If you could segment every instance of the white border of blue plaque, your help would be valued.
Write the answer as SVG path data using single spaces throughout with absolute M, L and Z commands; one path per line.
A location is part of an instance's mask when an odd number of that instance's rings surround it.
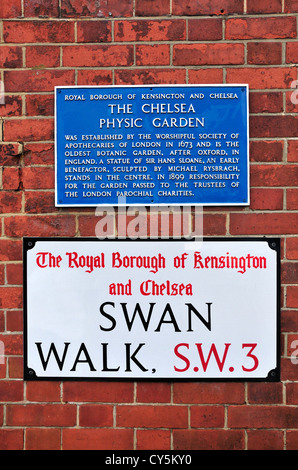
M 248 84 L 221 84 L 217 85 L 168 85 L 55 87 L 55 146 L 56 186 L 55 203 L 57 207 L 112 205 L 166 206 L 185 205 L 228 206 L 249 205 L 249 185 Z

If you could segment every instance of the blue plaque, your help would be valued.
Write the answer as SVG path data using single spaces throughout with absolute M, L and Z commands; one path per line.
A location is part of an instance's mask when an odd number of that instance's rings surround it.
M 214 205 L 249 205 L 248 110 L 248 85 L 189 85 L 84 87 L 55 87 L 56 198 L 56 206 L 141 205 Z

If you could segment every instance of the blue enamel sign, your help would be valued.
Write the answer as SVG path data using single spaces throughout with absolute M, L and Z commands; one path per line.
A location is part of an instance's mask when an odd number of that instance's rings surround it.
M 56 206 L 141 205 L 249 205 L 248 112 L 248 85 L 183 85 L 145 86 L 55 87 L 56 196 Z

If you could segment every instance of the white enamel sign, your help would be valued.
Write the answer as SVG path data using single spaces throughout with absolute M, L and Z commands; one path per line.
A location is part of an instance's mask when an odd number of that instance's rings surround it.
M 279 239 L 210 239 L 202 241 L 100 241 L 96 239 L 24 239 L 24 344 L 25 378 L 29 380 L 50 379 L 121 379 L 210 380 L 279 380 Z

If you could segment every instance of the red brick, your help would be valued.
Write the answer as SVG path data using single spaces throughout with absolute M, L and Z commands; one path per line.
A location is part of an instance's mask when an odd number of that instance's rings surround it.
M 186 74 L 185 70 L 181 69 L 170 68 L 168 69 L 147 69 L 119 70 L 115 70 L 115 84 L 119 85 L 124 84 L 134 85 L 141 84 L 180 84 L 186 82 Z
M 4 169 L 3 167 L 2 180 L 2 186 L 4 190 L 11 190 L 18 191 L 22 189 L 21 178 L 21 171 L 23 171 L 19 168 L 9 167 L 5 167 Z
M 182 2 L 179 0 L 173 0 L 173 15 L 187 15 L 191 16 L 204 15 L 215 15 L 239 14 L 243 13 L 243 0 L 212 0 L 214 1 L 206 0 L 200 1 L 186 0 Z
M 136 0 L 136 6 L 135 4 L 136 12 L 136 16 L 159 16 L 166 15 L 170 14 L 170 0 L 160 0 L 157 2 L 152 2 L 152 0 Z
M 165 405 L 156 407 L 148 405 L 138 405 L 140 406 L 132 405 L 133 406 L 124 405 L 117 407 L 116 423 L 118 427 L 126 427 L 159 428 L 163 427 L 168 428 L 185 428 L 188 424 L 188 410 L 186 406 L 179 406 Z
M 1 117 L 17 117 L 22 115 L 22 100 L 21 96 L 5 96 L 5 104 L 1 106 Z M 0 156 L 1 154 L 2 153 L 0 149 Z M 0 145 L 0 148 L 4 146 Z
M 28 401 L 41 402 L 60 402 L 60 382 L 50 382 L 44 381 L 46 382 L 28 382 L 26 386 L 26 397 Z
M 3 34 L 4 42 L 11 43 L 59 43 L 64 42 L 68 43 L 74 41 L 74 24 L 71 22 L 56 20 L 27 21 L 21 20 L 23 21 L 3 21 Z
M 217 65 L 240 64 L 244 64 L 244 48 L 243 44 L 217 43 L 215 44 L 192 44 L 174 45 L 173 50 L 173 65 Z
M 29 404 L 25 405 L 7 405 L 7 426 L 52 426 L 54 427 L 59 426 L 76 426 L 76 406 L 67 404 L 60 405 L 46 404 Z
M 113 405 L 81 405 L 79 409 L 79 426 L 96 427 L 113 427 Z
M 171 400 L 171 387 L 169 383 L 159 383 L 139 382 L 137 388 L 137 395 L 136 399 L 138 403 L 169 403 Z
M 280 383 L 257 383 L 251 382 L 253 383 L 248 383 L 248 402 L 251 404 L 261 404 L 265 403 L 276 404 L 281 404 L 283 401 L 283 385 Z
M 14 451 L 19 450 L 23 450 L 24 434 L 24 430 L 20 429 L 6 429 L 2 428 L 1 430 L 0 428 L 0 450 L 12 450 Z
M 18 143 L 14 143 L 16 144 L 0 144 L 0 159 L 1 165 L 14 166 L 19 164 L 19 158 L 22 154 L 22 147 L 23 146 Z
M 245 444 L 245 440 L 244 431 L 228 430 L 217 429 L 217 430 L 206 429 L 202 430 L 173 430 L 173 449 L 176 450 L 218 450 L 244 450 Z
M 191 70 L 191 68 L 188 72 L 189 76 L 189 84 L 193 83 L 210 84 L 214 83 L 216 84 L 223 83 L 223 72 L 222 68 L 212 68 L 214 67 L 205 69 L 203 68 Z
M 298 388 L 298 384 L 296 383 L 287 383 L 286 386 L 286 392 L 287 404 L 292 405 L 297 405 L 298 403 L 298 398 L 297 400 L 298 394 L 297 396 Z M 295 350 L 297 349 L 295 346 Z
M 222 19 L 218 18 L 201 18 L 197 19 L 188 19 L 188 40 L 191 41 L 209 41 L 207 40 L 213 41 L 222 39 Z
M 278 212 L 274 213 L 252 214 L 230 213 L 230 233 L 233 235 L 274 235 L 298 233 L 298 217 L 296 214 L 288 213 L 281 213 Z
M 175 383 L 173 393 L 173 403 L 192 404 L 212 404 L 235 403 L 244 403 L 245 399 L 244 392 L 244 385 L 240 383 L 230 383 L 226 382 L 226 383 Z
M 260 161 L 267 162 L 279 162 L 283 160 L 283 141 L 250 141 L 250 158 L 251 162 L 256 162 Z
M 18 287 L 2 287 L 1 285 L 0 290 L 0 308 L 4 309 L 7 308 L 21 308 L 22 306 L 22 288 Z
M 291 63 L 296 64 L 297 62 L 298 46 L 298 42 L 293 42 L 291 43 L 287 43 L 286 46 L 286 63 Z
M 20 168 L 10 167 L 6 167 L 3 169 L 2 178 L 2 185 L 4 190 L 12 190 L 16 191 L 22 189 L 21 180 L 21 170 Z
M 38 167 L 32 167 L 30 168 L 26 167 L 22 169 L 22 175 L 23 185 L 24 189 L 53 189 L 55 180 L 55 172 L 53 168 L 49 168 L 45 167 L 44 168 Z
M 286 92 L 286 106 L 285 111 L 288 113 L 298 113 L 298 90 L 296 87 L 296 89 Z M 298 83 L 298 82 L 294 83 L 294 84 Z
M 115 233 L 114 222 L 114 218 L 112 214 L 111 216 L 110 223 L 108 223 L 105 217 L 104 212 L 102 217 L 94 217 L 94 215 L 79 216 L 78 219 L 79 227 L 79 231 L 81 236 L 94 236 L 95 233 L 98 236 L 105 236 L 114 237 Z
M 285 88 L 289 88 L 293 80 L 295 80 L 296 74 L 296 69 L 289 67 L 284 67 L 280 68 L 272 67 L 265 68 L 265 67 L 252 68 L 248 68 L 244 68 L 232 69 L 227 69 L 227 83 L 248 83 L 250 89 L 262 89 Z
M 119 0 L 102 0 L 99 2 L 96 0 L 61 0 L 61 16 L 64 17 L 74 18 L 87 17 L 98 18 L 110 16 L 115 17 L 127 17 L 132 16 L 133 10 L 133 0 L 128 0 L 124 2 L 119 2 Z
M 2 0 L 0 4 L 0 18 L 14 18 L 21 17 L 22 15 L 22 7 L 21 0 Z
M 288 145 L 287 160 L 290 162 L 298 162 L 298 140 L 290 140 L 289 142 L 288 140 Z
M 269 451 L 284 450 L 284 440 L 283 431 L 269 430 L 248 430 L 247 433 L 248 440 L 247 443 L 247 450 L 265 450 Z
M 260 17 L 258 18 L 238 18 L 228 19 L 226 23 L 226 39 L 255 39 L 262 38 L 266 39 L 275 38 L 294 38 L 297 36 L 296 31 L 296 17 Z
M 6 268 L 7 274 L 7 284 L 10 285 L 22 285 L 23 279 L 23 268 L 21 264 L 8 264 Z
M 125 45 L 91 45 L 89 46 L 86 45 L 82 46 L 66 46 L 63 50 L 63 65 L 72 67 L 76 66 L 80 67 L 121 66 L 128 66 L 133 64 L 133 46 Z
M 2 46 L 4 45 L 0 46 L 0 67 L 3 68 L 9 68 L 22 67 L 22 48 L 19 46 Z
M 19 192 L 5 191 L 1 190 L 3 191 L 0 194 L 0 213 L 16 213 L 21 212 L 22 208 L 22 194 Z
M 275 42 L 265 42 L 267 43 L 259 42 L 249 42 L 247 45 L 247 63 L 250 64 L 277 65 L 282 63 L 282 44 Z
M 28 94 L 26 97 L 26 116 L 54 116 L 54 100 L 52 95 L 47 95 L 35 94 L 37 95 Z
M 97 43 L 102 42 L 110 42 L 112 38 L 111 33 L 111 22 L 107 21 L 80 21 L 77 25 L 77 32 L 78 42 L 86 43 L 87 42 L 93 42 Z
M 298 358 L 298 346 L 297 348 L 298 342 L 298 334 L 288 334 L 287 337 L 287 342 L 285 354 L 286 356 L 291 358 L 291 360 L 295 358 L 296 362 Z M 288 388 L 287 391 L 287 402 L 291 403 L 288 401 L 290 397 L 290 393 L 288 393 Z M 292 390 L 293 395 L 294 395 L 295 390 Z M 292 401 L 293 399 L 293 397 L 292 396 Z M 296 399 L 297 401 L 297 396 Z
M 292 189 L 287 189 L 287 209 L 290 210 L 298 210 L 298 189 L 296 188 L 290 188 Z
M 160 450 L 167 450 L 171 448 L 171 430 L 137 430 L 137 450 L 153 450 L 151 449 Z
M 298 12 L 298 0 L 285 0 L 285 13 L 294 13 Z
M 22 401 L 24 397 L 24 386 L 22 381 L 13 381 L 1 380 L 0 383 L 0 401 L 3 402 L 13 402 Z
M 24 0 L 24 16 L 32 18 L 33 17 L 59 17 L 59 0 Z
M 295 165 L 284 164 L 268 165 L 255 164 L 257 165 L 251 165 L 251 187 L 258 186 L 294 186 L 298 184 L 298 167 Z
M 298 440 L 298 431 L 291 431 L 291 430 L 286 432 L 286 449 L 289 450 L 297 450 Z M 297 12 L 298 10 L 298 5 L 297 7 Z
M 278 113 L 283 111 L 283 94 L 280 92 L 250 92 L 249 99 L 249 108 L 251 113 Z
M 228 426 L 231 428 L 257 428 L 255 429 L 264 428 L 298 428 L 298 408 L 294 407 L 288 407 L 280 405 L 282 406 L 262 406 L 262 412 L 260 412 L 260 406 L 230 406 L 228 412 Z
M 250 208 L 253 210 L 283 210 L 283 189 L 257 188 L 251 188 L 250 195 Z
M 47 46 L 44 45 L 40 46 L 26 46 L 26 67 L 60 67 L 60 48 L 57 46 Z
M 251 116 L 250 123 L 250 137 L 263 137 L 267 138 L 278 137 L 296 137 L 298 134 L 298 116 L 288 115 L 279 116 L 275 115 L 270 116 Z
M 86 69 L 82 70 L 78 70 L 78 85 L 111 85 L 113 82 L 113 72 L 110 70 L 91 70 Z
M 5 330 L 5 322 L 4 311 L 0 311 L 0 332 L 4 332 Z
M 146 65 L 150 66 L 165 65 L 170 65 L 170 45 L 157 45 L 136 45 L 136 66 Z
M 282 11 L 282 0 L 263 0 L 259 3 L 254 0 L 247 0 L 247 13 L 251 14 L 255 14 L 260 13 L 260 14 L 269 13 L 281 13 Z
M 281 318 L 281 331 L 283 332 L 296 331 L 298 330 L 298 311 L 293 309 L 291 310 L 283 310 Z
M 48 213 L 56 211 L 54 199 L 54 192 L 44 191 L 25 191 L 25 213 L 29 214 Z
M 298 238 L 287 238 L 286 243 L 286 249 L 287 259 L 298 259 Z
M 24 162 L 26 166 L 34 165 L 36 164 L 40 165 L 45 164 L 45 165 L 50 164 L 54 164 L 54 148 L 53 144 L 49 143 L 26 143 L 24 146 Z
M 14 119 L 4 122 L 4 134 L 5 140 L 9 141 L 13 141 L 16 137 L 22 141 L 32 141 L 53 140 L 54 136 L 54 126 L 53 119 L 27 119 L 13 120 Z
M 70 215 L 37 216 L 33 215 L 29 217 L 23 216 L 7 217 L 5 220 L 5 232 L 7 236 L 11 237 L 34 236 L 74 236 L 75 234 L 75 217 Z
M 186 39 L 186 24 L 185 20 L 154 20 L 146 21 L 148 20 L 124 21 L 119 21 L 115 22 L 115 40 L 118 41 L 175 41 Z
M 56 429 L 28 428 L 26 431 L 26 439 L 25 446 L 26 450 L 60 450 L 61 434 L 61 429 Z
M 75 84 L 75 74 L 74 70 L 60 70 L 56 69 L 50 70 L 26 70 L 8 71 L 4 72 L 4 79 L 6 91 L 17 92 L 53 92 L 54 87 L 60 85 L 69 86 Z
M 210 405 L 206 406 L 193 406 L 190 408 L 191 412 L 191 419 L 190 423 L 192 428 L 223 428 L 225 420 L 225 410 L 223 406 L 217 406 Z
M 204 234 L 205 235 L 225 235 L 226 233 L 226 215 L 220 214 L 204 214 L 203 224 Z
M 11 334 L 1 334 L 0 336 L 0 340 L 3 341 L 5 349 L 5 355 L 19 355 L 23 354 L 23 335 L 19 334 L 13 334 L 9 333 Z M 13 305 L 13 301 L 10 306 L 6 308 L 18 308 L 17 306 Z M 18 289 L 20 288 L 16 288 L 14 289 Z
M 298 287 L 296 286 L 289 286 L 287 287 L 287 291 L 286 306 L 289 308 L 297 308 L 298 306 Z
M 63 450 L 133 450 L 134 433 L 133 429 L 91 429 L 68 429 L 62 430 L 62 446 Z
M 11 357 L 9 358 L 8 367 L 8 375 L 9 377 L 14 379 L 19 378 L 23 378 L 23 357 Z
M 6 312 L 7 332 L 19 332 L 23 331 L 23 311 L 21 310 L 16 310 L 12 311 L 8 311 Z M 21 263 L 20 266 L 22 266 Z
M 134 388 L 133 383 L 121 383 L 116 382 L 110 383 L 102 383 L 92 382 L 88 383 L 80 382 L 65 382 L 63 385 L 63 398 L 65 401 L 80 402 L 90 402 L 125 403 L 129 403 L 133 401 L 133 396 Z
M 5 276 L 4 265 L 0 265 L 0 285 L 4 285 L 5 283 Z
M 22 260 L 22 243 L 19 241 L 15 241 L 2 239 L 1 241 L 0 239 L 0 261 L 15 261 Z
M 287 359 L 281 358 L 281 381 L 298 381 L 298 375 L 297 364 L 292 363 L 291 359 L 285 358 Z

